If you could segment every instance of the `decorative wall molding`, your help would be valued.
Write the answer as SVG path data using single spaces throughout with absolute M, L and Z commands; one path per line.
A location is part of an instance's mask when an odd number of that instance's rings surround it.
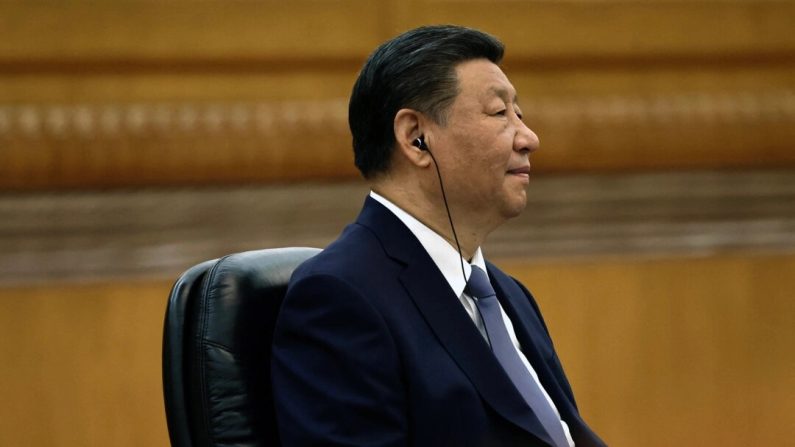
M 339 97 L 328 99 L 268 101 L 216 101 L 33 103 L 0 103 L 0 190 L 15 191 L 69 188 L 90 188 L 259 183 L 357 178 L 358 174 L 353 166 L 347 120 L 347 99 Z M 543 151 L 532 158 L 538 172 L 576 172 L 585 170 L 680 169 L 738 167 L 795 167 L 795 89 L 770 89 L 758 91 L 714 92 L 679 92 L 674 94 L 531 97 L 521 104 L 532 128 L 541 136 Z
M 258 102 L 232 101 L 198 102 L 160 102 L 48 104 L 32 103 L 0 104 L 0 139 L 13 137 L 90 139 L 110 137 L 153 135 L 191 136 L 195 133 L 227 133 L 231 134 L 254 133 L 266 134 L 295 129 L 317 130 L 326 128 L 347 129 L 347 98 Z M 698 122 L 730 125 L 739 123 L 767 122 L 784 124 L 795 122 L 795 89 L 730 92 L 679 92 L 674 94 L 641 96 L 617 95 L 531 98 L 522 104 L 529 121 L 568 127 L 586 124 L 603 124 L 616 125 L 638 123 L 661 126 Z
M 320 100 L 264 102 L 148 102 L 95 104 L 91 103 L 59 104 L 0 104 L 0 138 L 13 136 L 85 139 L 150 135 L 192 135 L 196 133 L 277 133 L 286 129 L 308 128 L 312 129 L 347 126 L 347 100 L 343 98 Z
M 540 98 L 531 102 L 529 109 L 533 117 L 545 122 L 575 126 L 583 123 L 596 124 L 610 124 L 643 123 L 660 126 L 672 125 L 683 122 L 706 122 L 718 124 L 735 124 L 741 122 L 786 122 L 795 121 L 795 90 L 785 89 L 781 90 L 712 93 L 708 92 L 681 92 L 667 95 L 633 96 L 612 95 L 568 98 Z

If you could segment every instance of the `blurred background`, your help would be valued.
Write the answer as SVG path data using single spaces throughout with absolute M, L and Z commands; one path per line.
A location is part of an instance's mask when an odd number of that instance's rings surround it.
M 346 115 L 349 90 L 364 59 L 379 43 L 410 27 L 438 22 L 473 26 L 498 35 L 508 46 L 504 68 L 519 91 L 528 123 L 541 137 L 542 150 L 535 154 L 527 212 L 495 233 L 484 248 L 486 255 L 523 281 L 537 296 L 586 419 L 611 446 L 724 446 L 785 445 L 795 438 L 795 3 L 790 1 L 571 0 L 567 1 L 397 0 L 7 1 L 0 3 L 0 437 L 3 446 L 166 446 L 168 442 L 161 392 L 160 347 L 166 298 L 176 276 L 193 264 L 235 251 L 282 246 L 326 246 L 357 213 L 367 189 L 353 169 Z

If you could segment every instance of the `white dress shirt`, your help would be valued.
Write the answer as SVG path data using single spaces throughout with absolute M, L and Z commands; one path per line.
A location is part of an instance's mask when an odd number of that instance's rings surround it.
M 441 236 L 411 215 L 387 199 L 371 190 L 370 196 L 391 211 L 397 218 L 403 222 L 418 240 L 437 266 L 481 334 L 488 344 L 488 336 L 474 299 L 464 293 L 467 281 L 471 272 L 471 264 L 480 268 L 485 272 L 487 271 L 481 249 L 477 248 L 471 262 L 463 260 L 464 274 L 461 270 L 461 256 L 456 249 Z M 559 416 L 557 408 L 539 380 L 537 374 L 524 355 L 515 334 L 511 320 L 500 305 L 500 311 L 509 336 L 523 364 L 541 389 L 548 402 Z M 575 446 L 567 424 L 561 419 L 561 424 L 570 447 Z

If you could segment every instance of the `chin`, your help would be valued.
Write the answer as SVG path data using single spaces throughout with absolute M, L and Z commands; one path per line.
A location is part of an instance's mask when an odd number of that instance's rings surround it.
M 512 214 L 512 217 L 516 217 L 523 212 L 527 205 L 527 195 L 524 189 L 510 200 L 506 204 Z
M 503 217 L 507 219 L 517 217 L 525 210 L 527 202 L 525 198 L 521 202 L 513 203 L 508 203 L 503 209 Z

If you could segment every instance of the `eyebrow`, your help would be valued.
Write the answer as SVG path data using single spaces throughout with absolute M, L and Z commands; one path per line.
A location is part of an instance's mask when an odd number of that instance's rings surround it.
M 509 98 L 510 95 L 508 90 L 504 88 L 492 86 L 489 89 L 490 92 L 492 92 L 504 100 Z M 518 105 L 519 103 L 519 99 L 518 94 L 514 93 L 513 97 L 511 102 L 512 102 Z

